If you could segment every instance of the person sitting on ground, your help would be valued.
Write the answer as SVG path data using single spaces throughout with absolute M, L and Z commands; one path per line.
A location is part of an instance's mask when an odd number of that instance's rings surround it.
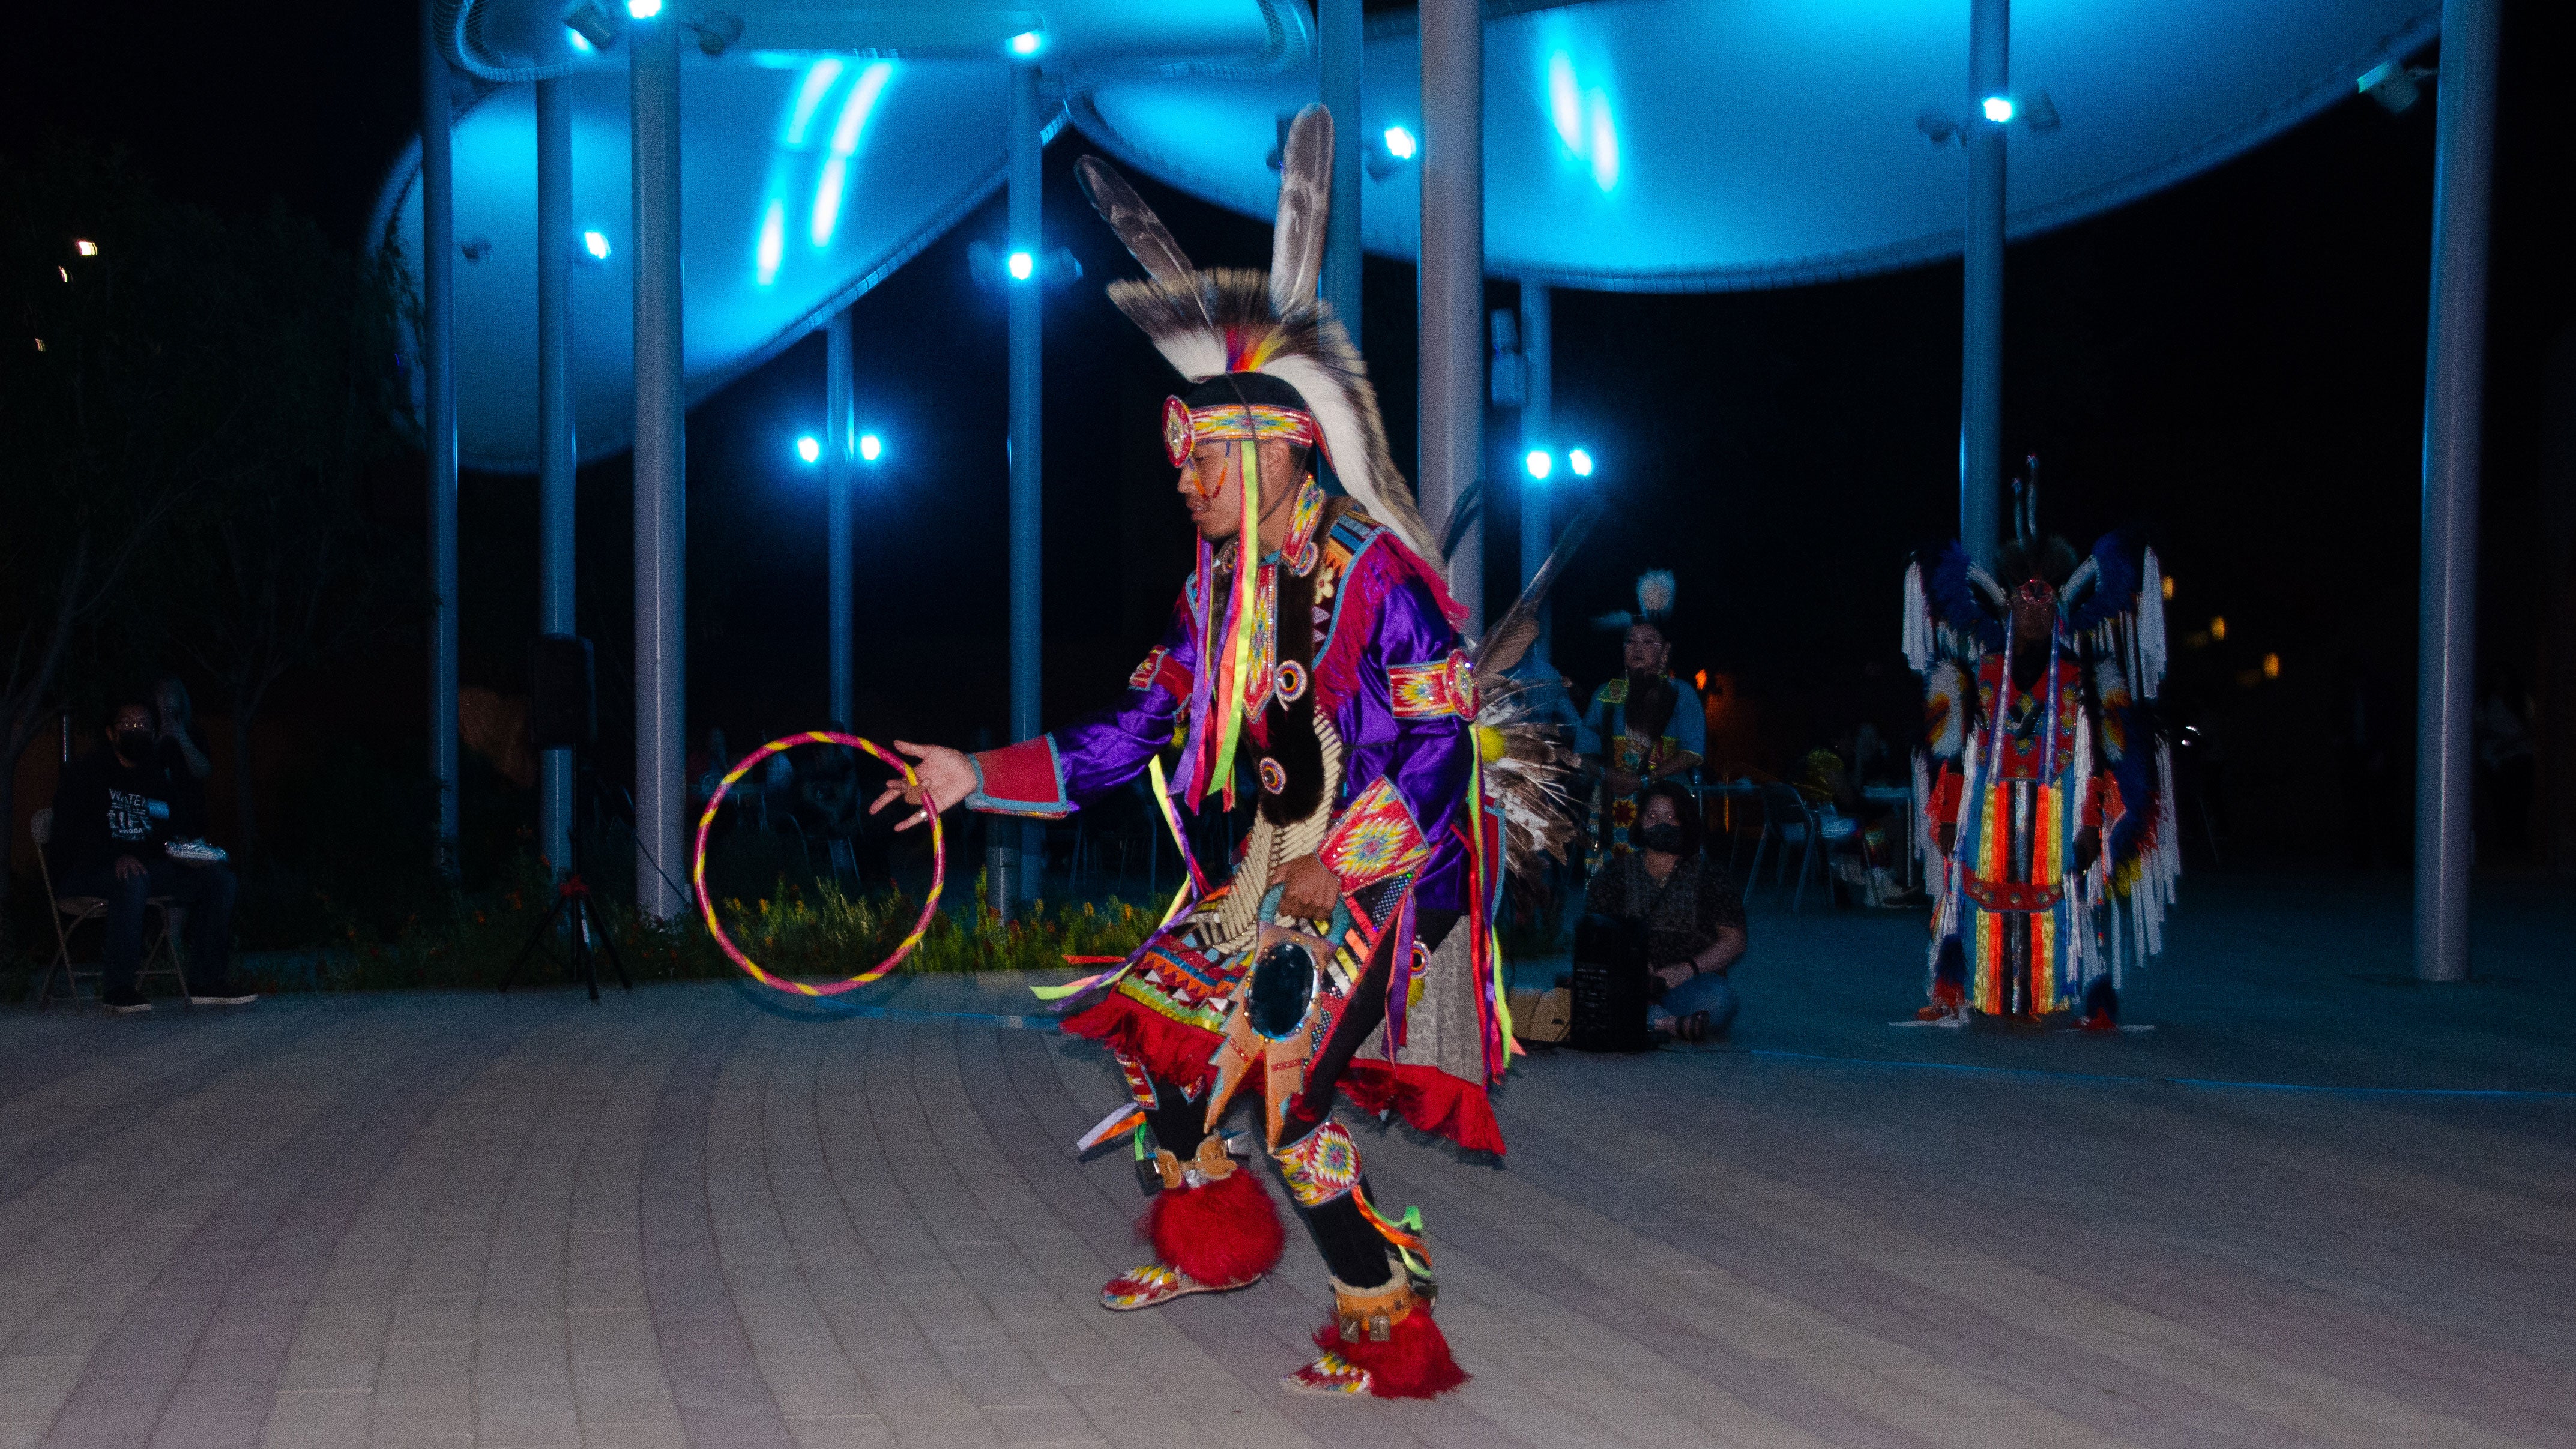
M 198 839 L 203 830 L 200 790 L 162 754 L 162 722 L 155 704 L 137 695 L 112 710 L 104 748 L 92 751 L 65 771 L 55 794 L 53 848 L 63 865 L 62 894 L 99 897 L 109 903 L 101 1002 L 121 1014 L 151 1009 L 137 987 L 147 906 L 157 896 L 187 910 L 187 940 L 183 966 L 192 1005 L 241 1005 L 256 1001 L 256 993 L 231 982 L 228 966 L 236 877 L 219 860 L 176 860 L 164 849 L 171 841 Z
M 1653 781 L 1640 792 L 1636 852 L 1611 857 L 1593 878 L 1586 894 L 1586 910 L 1644 931 L 1651 990 L 1661 997 L 1649 1011 L 1650 1029 L 1688 1043 L 1724 1033 L 1739 1008 L 1727 974 L 1744 953 L 1748 940 L 1743 902 L 1725 868 L 1702 855 L 1699 813 L 1689 790 L 1675 781 Z

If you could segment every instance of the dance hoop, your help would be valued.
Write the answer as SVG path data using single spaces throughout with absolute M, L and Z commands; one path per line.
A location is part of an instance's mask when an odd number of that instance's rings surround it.
M 918 946 L 935 916 L 943 888 L 945 857 L 940 816 L 935 809 L 926 810 L 934 863 L 933 878 L 923 910 L 913 929 L 888 957 L 868 971 L 836 983 L 817 985 L 777 977 L 764 969 L 740 950 L 718 922 L 714 902 L 704 883 L 709 836 L 719 808 L 732 786 L 768 757 L 802 744 L 833 744 L 860 749 L 898 770 L 907 784 L 919 788 L 920 780 L 911 764 L 862 737 L 827 731 L 807 731 L 768 742 L 736 764 L 721 780 L 705 806 L 697 827 L 691 882 L 710 934 L 728 957 L 754 980 L 779 991 L 810 997 L 836 995 L 882 979 Z

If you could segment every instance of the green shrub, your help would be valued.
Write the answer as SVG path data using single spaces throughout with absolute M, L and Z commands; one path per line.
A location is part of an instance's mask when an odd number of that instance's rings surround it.
M 372 931 L 352 912 L 340 916 L 329 950 L 314 963 L 309 979 L 264 980 L 267 989 L 363 990 L 498 986 L 528 942 L 554 895 L 541 867 L 531 859 L 511 880 L 491 891 L 455 894 L 443 908 L 415 914 L 390 933 Z M 806 886 L 782 878 L 773 894 L 752 899 L 719 898 L 719 912 L 738 948 L 776 976 L 838 980 L 872 968 L 898 945 L 921 915 L 921 901 L 895 889 L 852 893 L 831 880 Z M 1067 955 L 1124 957 L 1149 935 L 1157 918 L 1119 900 L 1066 906 L 1037 901 L 1006 926 L 991 907 L 980 873 L 966 920 L 946 901 L 915 950 L 899 966 L 906 974 L 1061 968 Z M 634 980 L 722 979 L 737 972 L 696 914 L 667 925 L 641 917 L 628 902 L 596 896 L 611 942 Z M 560 943 L 549 943 L 555 959 L 533 959 L 517 978 L 532 985 L 561 980 Z

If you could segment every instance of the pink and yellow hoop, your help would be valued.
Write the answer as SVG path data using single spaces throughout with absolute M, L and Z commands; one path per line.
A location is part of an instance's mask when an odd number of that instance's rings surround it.
M 920 781 L 911 764 L 863 737 L 827 731 L 807 731 L 768 742 L 736 764 L 722 779 L 707 802 L 697 827 L 690 882 L 711 935 L 727 956 L 750 977 L 778 991 L 810 997 L 833 996 L 882 979 L 919 945 L 936 914 L 944 883 L 945 852 L 940 817 L 936 811 L 927 812 L 933 856 L 933 877 L 923 909 L 913 929 L 889 956 L 870 970 L 838 982 L 818 985 L 778 977 L 763 969 L 737 946 L 721 926 L 705 882 L 708 840 L 719 809 L 733 785 L 768 757 L 802 744 L 835 744 L 859 749 L 898 770 L 906 782 L 918 789 Z

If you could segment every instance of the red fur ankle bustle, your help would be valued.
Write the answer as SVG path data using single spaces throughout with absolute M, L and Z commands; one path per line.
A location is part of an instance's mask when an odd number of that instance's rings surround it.
M 1159 1260 L 1204 1285 L 1234 1285 L 1256 1279 L 1278 1266 L 1284 1246 L 1284 1229 L 1276 1207 L 1257 1178 L 1247 1171 L 1241 1170 L 1203 1186 L 1167 1189 L 1151 1199 L 1141 1233 Z
M 1444 1336 L 1426 1305 L 1420 1305 L 1393 1326 L 1386 1342 L 1375 1342 L 1364 1336 L 1345 1338 L 1337 1322 L 1328 1323 L 1313 1334 L 1316 1346 L 1369 1373 L 1371 1397 L 1427 1399 L 1460 1387 L 1469 1377 L 1456 1363 Z

